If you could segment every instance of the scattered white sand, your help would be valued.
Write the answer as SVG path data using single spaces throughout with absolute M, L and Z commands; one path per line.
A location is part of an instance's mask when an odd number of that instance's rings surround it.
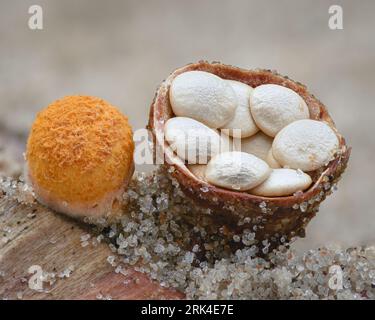
M 231 253 L 223 249 L 225 243 L 205 238 L 205 231 L 197 226 L 193 229 L 184 223 L 182 216 L 194 210 L 192 204 L 182 193 L 176 181 L 170 179 L 166 171 L 160 170 L 149 175 L 137 174 L 132 181 L 129 189 L 124 195 L 124 202 L 127 206 L 127 213 L 118 223 L 104 228 L 102 232 L 114 254 L 108 257 L 107 261 L 119 272 L 119 263 L 127 264 L 157 280 L 162 286 L 175 288 L 185 293 L 188 299 L 375 299 L 375 246 L 350 248 L 343 248 L 336 246 L 328 246 L 298 254 L 283 245 L 276 251 L 271 253 L 267 259 L 257 257 L 257 248 L 254 244 L 254 234 L 250 232 L 238 235 L 234 241 L 243 243 L 246 247 Z M 28 205 L 32 205 L 32 193 L 22 182 L 4 178 L 0 183 L 0 189 L 6 196 Z M 337 271 L 342 277 L 342 289 L 331 288 L 330 283 L 336 284 Z M 203 247 L 192 243 L 191 231 L 199 238 L 205 240 Z M 73 269 L 68 268 L 57 277 L 69 277 Z M 89 234 L 83 234 L 81 238 L 84 242 L 91 238 Z M 53 282 L 56 277 L 49 275 L 48 280 Z M 266 248 L 269 244 L 265 241 L 261 244 Z

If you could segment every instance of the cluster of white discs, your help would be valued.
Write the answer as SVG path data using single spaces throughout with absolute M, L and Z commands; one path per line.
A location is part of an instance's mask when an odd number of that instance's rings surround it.
M 192 173 L 199 179 L 216 186 L 237 191 L 246 191 L 255 195 L 270 197 L 285 196 L 308 189 L 313 180 L 306 172 L 313 171 L 326 165 L 331 161 L 339 148 L 339 141 L 333 129 L 325 122 L 310 119 L 309 109 L 302 97 L 296 92 L 284 86 L 273 84 L 263 84 L 254 88 L 244 83 L 232 80 L 226 80 L 208 72 L 198 71 L 190 71 L 178 75 L 171 84 L 169 94 L 171 106 L 175 116 L 165 123 L 165 137 L 169 145 L 186 164 Z

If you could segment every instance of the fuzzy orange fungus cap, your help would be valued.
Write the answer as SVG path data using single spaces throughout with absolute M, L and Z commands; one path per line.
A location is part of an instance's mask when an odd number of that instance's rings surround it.
M 26 156 L 29 176 L 33 184 L 48 194 L 50 198 L 57 199 L 67 203 L 75 203 L 93 205 L 111 193 L 118 191 L 127 180 L 133 169 L 133 157 L 134 145 L 132 137 L 132 131 L 127 118 L 119 110 L 100 98 L 88 96 L 68 96 L 54 102 L 39 113 L 32 127 L 27 146 Z

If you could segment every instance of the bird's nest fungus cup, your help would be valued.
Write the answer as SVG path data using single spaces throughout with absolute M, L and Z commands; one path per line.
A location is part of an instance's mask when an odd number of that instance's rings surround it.
M 178 182 L 182 190 L 191 201 L 192 209 L 190 213 L 184 216 L 184 220 L 193 227 L 198 226 L 205 228 L 208 237 L 216 237 L 227 242 L 232 249 L 245 245 L 255 245 L 262 248 L 265 253 L 283 243 L 286 244 L 296 237 L 305 237 L 305 227 L 318 211 L 320 203 L 331 193 L 340 177 L 346 168 L 350 153 L 343 137 L 337 130 L 333 121 L 324 105 L 308 91 L 305 86 L 273 71 L 265 70 L 247 70 L 215 62 L 211 63 L 201 61 L 175 70 L 160 86 L 157 91 L 151 107 L 148 127 L 153 137 L 156 158 L 163 157 L 163 165 L 172 178 Z M 193 174 L 184 160 L 175 153 L 165 138 L 165 125 L 168 120 L 175 117 L 170 99 L 170 92 L 171 84 L 177 76 L 190 71 L 204 71 L 215 75 L 223 79 L 241 82 L 254 88 L 266 84 L 274 84 L 289 88 L 298 94 L 303 99 L 307 106 L 310 119 L 326 123 L 337 136 L 337 147 L 334 154 L 326 164 L 308 173 L 312 181 L 308 188 L 303 191 L 298 191 L 286 196 L 259 196 L 246 191 L 232 190 L 214 185 L 205 179 Z M 239 240 L 246 232 L 252 234 L 254 238 L 247 243 Z

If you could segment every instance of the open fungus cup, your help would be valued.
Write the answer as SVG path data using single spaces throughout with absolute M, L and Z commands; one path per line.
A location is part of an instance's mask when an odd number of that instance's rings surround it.
M 221 236 L 233 239 L 234 234 L 241 234 L 244 229 L 254 230 L 258 244 L 269 239 L 272 248 L 297 236 L 304 237 L 306 224 L 315 216 L 320 204 L 331 192 L 347 165 L 351 149 L 347 147 L 344 139 L 337 130 L 326 108 L 320 101 L 307 91 L 305 86 L 273 71 L 265 70 L 247 70 L 215 62 L 211 63 L 201 61 L 175 70 L 160 86 L 157 91 L 151 107 L 148 127 L 152 134 L 155 148 L 155 157 L 160 158 L 160 153 L 164 158 L 164 165 L 179 184 L 184 193 L 191 199 L 194 206 L 211 209 L 205 211 L 193 210 L 187 220 L 193 225 L 199 224 L 204 220 L 206 226 L 217 226 L 216 230 L 220 230 Z M 199 179 L 190 172 L 183 161 L 172 150 L 164 138 L 164 126 L 167 120 L 174 116 L 169 99 L 169 90 L 172 82 L 178 74 L 195 70 L 212 73 L 224 79 L 236 80 L 249 85 L 254 88 L 263 84 L 275 84 L 287 87 L 298 93 L 305 101 L 309 109 L 311 119 L 323 121 L 330 125 L 338 136 L 339 142 L 339 150 L 332 161 L 322 168 L 309 173 L 313 181 L 310 187 L 303 192 L 298 192 L 291 196 L 277 197 L 266 197 L 253 195 L 246 192 L 233 191 L 214 186 Z

